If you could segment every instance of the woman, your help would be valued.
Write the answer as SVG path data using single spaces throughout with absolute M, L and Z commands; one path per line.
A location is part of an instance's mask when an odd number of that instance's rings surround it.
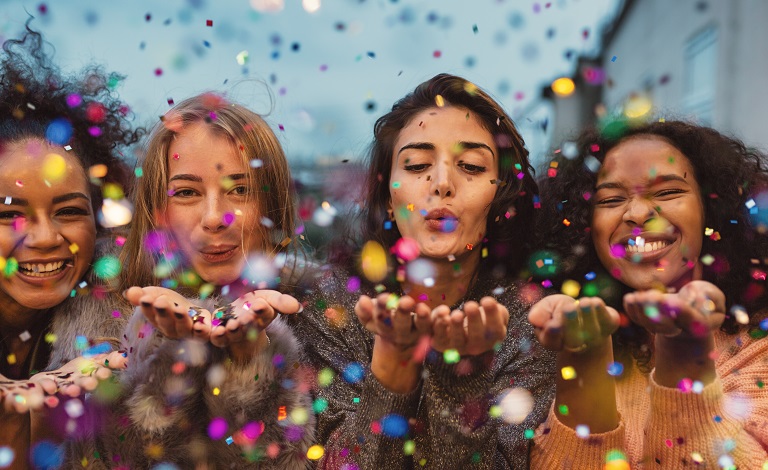
M 289 244 L 294 224 L 288 164 L 274 133 L 259 115 L 212 92 L 187 99 L 170 110 L 151 132 L 137 188 L 134 221 L 121 257 L 124 267 L 123 286 L 175 286 L 199 298 L 214 293 L 218 300 L 244 290 L 262 289 L 242 295 L 228 307 L 209 313 L 168 289 L 131 287 L 124 295 L 137 308 L 125 336 L 129 365 L 120 382 L 130 393 L 104 431 L 97 466 L 118 460 L 136 468 L 147 468 L 161 461 L 183 466 L 208 465 L 214 468 L 234 464 L 239 468 L 304 468 L 307 464 L 306 453 L 314 435 L 311 402 L 299 366 L 299 347 L 290 331 L 276 318 L 276 313 L 296 313 L 301 306 L 293 297 L 265 288 L 279 286 L 281 274 L 273 258 Z M 76 449 L 73 460 L 90 459 L 94 449 Z M 282 274 L 287 284 L 291 273 L 286 269 Z
M 0 262 L 3 268 L 0 285 L 0 396 L 5 408 L 0 413 L 0 443 L 12 449 L 12 469 L 53 462 L 50 439 L 56 440 L 83 427 L 82 415 L 71 411 L 80 407 L 80 389 L 93 389 L 97 383 L 91 375 L 104 379 L 110 370 L 78 356 L 112 349 L 125 326 L 124 317 L 112 314 L 118 307 L 109 294 L 109 274 L 91 269 L 97 245 L 113 244 L 116 239 L 97 222 L 96 214 L 102 215 L 103 187 L 122 188 L 130 182 L 128 168 L 116 157 L 118 145 L 130 145 L 138 139 L 127 122 L 125 105 L 116 99 L 102 70 L 93 66 L 79 76 L 63 77 L 45 54 L 41 35 L 28 28 L 23 39 L 5 41 L 0 67 Z M 98 357 L 99 363 L 115 366 L 119 356 Z
M 397 103 L 375 125 L 365 200 L 361 201 L 362 240 L 370 242 L 362 252 L 362 268 L 368 279 L 359 279 L 348 265 L 329 271 L 316 287 L 304 315 L 288 318 L 320 373 L 318 439 L 325 444 L 324 468 L 399 468 L 410 463 L 433 468 L 464 468 L 472 463 L 482 468 L 494 465 L 521 468 L 527 461 L 526 429 L 533 429 L 543 417 L 551 397 L 551 355 L 538 346 L 524 316 L 527 301 L 510 278 L 517 275 L 530 247 L 536 185 L 532 178 L 523 142 L 505 111 L 483 91 L 462 78 L 441 74 L 423 83 Z M 512 426 L 498 426 L 499 420 L 488 416 L 490 404 L 504 389 L 514 389 L 534 401 Z M 383 259 L 385 249 L 395 254 L 389 261 Z M 359 321 L 346 319 L 354 309 Z M 374 292 L 388 291 L 372 299 Z
M 554 463 L 580 468 L 599 467 L 611 458 L 611 449 L 621 450 L 612 459 L 627 461 L 633 467 L 642 465 L 678 468 L 694 465 L 748 468 L 761 468 L 768 459 L 768 393 L 759 381 L 768 374 L 765 358 L 768 342 L 764 341 L 766 297 L 763 264 L 768 253 L 759 195 L 768 188 L 765 156 L 711 129 L 676 121 L 628 126 L 620 121 L 601 132 L 588 130 L 579 139 L 581 154 L 571 161 L 560 157 L 551 167 L 558 169 L 545 188 L 547 246 L 563 255 L 564 279 L 594 279 L 601 270 L 619 281 L 599 294 L 609 303 L 623 294 L 623 316 L 598 297 L 582 298 L 576 306 L 570 297 L 559 295 L 545 298 L 533 308 L 529 317 L 544 345 L 558 351 L 559 368 L 555 406 L 536 436 L 532 459 L 536 468 L 550 468 Z

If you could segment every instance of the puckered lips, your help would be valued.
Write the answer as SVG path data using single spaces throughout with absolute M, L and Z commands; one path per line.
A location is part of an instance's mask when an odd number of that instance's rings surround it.
M 38 285 L 48 284 L 62 278 L 67 272 L 73 268 L 73 258 L 69 257 L 58 257 L 54 258 L 45 258 L 27 259 L 22 261 L 18 261 L 18 268 L 17 275 L 19 279 L 31 284 Z
M 644 232 L 636 235 L 635 234 L 622 238 L 618 244 L 624 248 L 626 258 L 634 262 L 652 262 L 660 260 L 671 250 L 672 246 L 679 242 L 679 233 L 676 231 L 672 233 Z
M 434 209 L 428 212 L 424 219 L 429 230 L 445 233 L 450 233 L 456 230 L 458 223 L 458 217 L 453 212 L 446 208 L 437 208 L 439 209 Z
M 210 245 L 206 245 L 198 250 L 202 259 L 210 263 L 218 263 L 230 260 L 237 252 L 239 245 L 227 244 L 214 244 Z

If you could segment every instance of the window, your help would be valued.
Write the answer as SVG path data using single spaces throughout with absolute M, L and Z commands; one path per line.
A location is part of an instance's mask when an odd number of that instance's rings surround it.
M 693 36 L 686 45 L 684 53 L 685 57 L 683 109 L 701 124 L 711 126 L 713 122 L 714 105 L 716 88 L 717 66 L 717 45 L 718 41 L 717 30 L 714 26 L 710 26 Z

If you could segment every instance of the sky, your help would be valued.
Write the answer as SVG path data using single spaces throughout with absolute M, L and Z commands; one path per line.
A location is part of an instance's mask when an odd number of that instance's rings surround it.
M 135 125 L 151 125 L 176 102 L 203 91 L 216 90 L 263 115 L 279 136 L 291 163 L 318 163 L 363 157 L 367 149 L 376 118 L 390 109 L 393 103 L 421 82 L 442 71 L 462 76 L 490 92 L 519 123 L 527 118 L 525 111 L 555 77 L 573 74 L 577 56 L 597 53 L 602 28 L 616 16 L 621 0 L 324 0 L 0 0 L 0 39 L 18 37 L 29 14 L 35 16 L 31 26 L 40 31 L 55 48 L 54 61 L 66 71 L 75 71 L 94 61 L 126 76 L 118 91 L 135 113 Z M 537 126 L 520 126 L 527 141 L 541 146 Z M 534 154 L 547 149 L 531 148 Z

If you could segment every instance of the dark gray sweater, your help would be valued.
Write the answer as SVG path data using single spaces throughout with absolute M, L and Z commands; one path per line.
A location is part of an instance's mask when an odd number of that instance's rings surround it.
M 490 294 L 508 308 L 510 313 L 507 337 L 496 354 L 488 353 L 463 360 L 458 364 L 446 364 L 441 354 L 431 350 L 426 359 L 422 383 L 410 394 L 400 394 L 387 391 L 369 371 L 374 336 L 362 326 L 355 316 L 354 306 L 360 295 L 373 292 L 348 291 L 349 276 L 342 270 L 326 272 L 315 285 L 303 314 L 288 317 L 288 322 L 304 347 L 313 366 L 319 372 L 327 368 L 334 376 L 330 384 L 320 383 L 317 388 L 317 401 L 328 406 L 317 415 L 317 439 L 325 444 L 325 454 L 320 467 L 338 469 L 349 463 L 361 469 L 429 468 L 440 469 L 491 468 L 527 469 L 529 441 L 524 431 L 535 429 L 546 417 L 554 395 L 555 356 L 539 344 L 527 319 L 528 305 L 521 300 L 517 288 L 480 276 L 464 300 L 475 300 Z M 514 387 L 521 387 L 530 391 L 535 400 L 533 410 L 520 425 L 510 425 L 489 416 L 489 409 L 503 391 Z M 341 323 L 329 321 L 324 313 L 330 306 L 345 317 Z M 407 432 L 401 436 L 403 418 L 408 421 Z M 326 371 L 320 378 L 330 376 Z

